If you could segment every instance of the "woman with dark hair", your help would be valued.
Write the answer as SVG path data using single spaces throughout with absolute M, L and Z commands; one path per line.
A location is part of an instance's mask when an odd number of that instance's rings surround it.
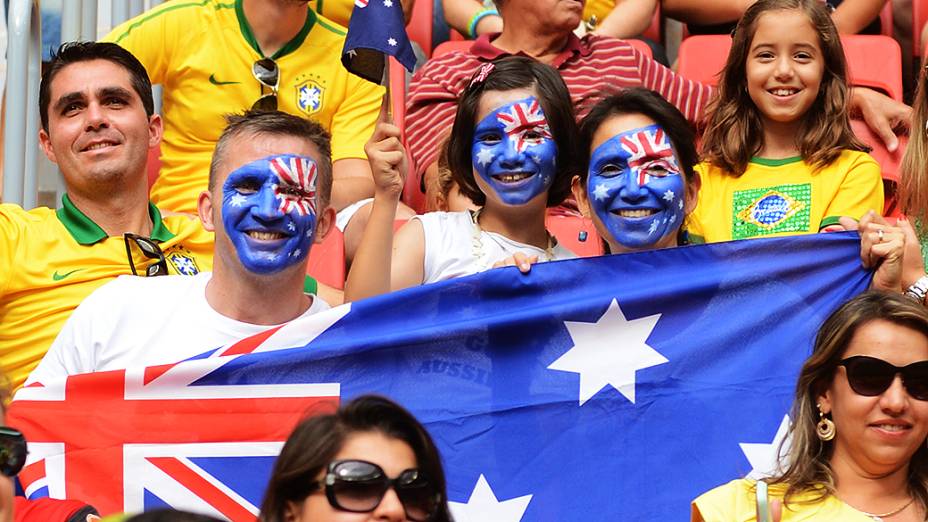
M 576 168 L 577 132 L 572 103 L 564 82 L 554 68 L 527 57 L 511 56 L 482 65 L 461 95 L 448 146 L 448 165 L 461 193 L 480 207 L 477 211 L 434 212 L 412 218 L 393 238 L 393 217 L 406 174 L 406 157 L 397 126 L 380 123 L 366 148 L 375 181 L 374 207 L 346 285 L 346 300 L 353 300 L 421 284 L 482 272 L 518 252 L 547 261 L 575 257 L 573 253 L 559 246 L 545 227 L 545 208 L 561 203 L 569 193 L 572 174 Z
M 259 516 L 261 522 L 309 522 L 364 521 L 370 520 L 450 522 L 445 480 L 438 451 L 426 430 L 409 412 L 388 399 L 369 395 L 356 398 L 333 414 L 311 417 L 301 422 L 290 435 L 275 464 Z
M 694 209 L 701 181 L 694 169 L 698 161 L 694 132 L 682 114 L 656 92 L 641 88 L 630 88 L 607 97 L 594 106 L 580 124 L 582 170 L 573 180 L 573 191 L 583 216 L 591 218 L 609 253 L 619 253 L 677 246 L 685 242 L 683 224 L 687 215 Z
M 776 476 L 761 482 L 739 479 L 704 494 L 693 502 L 693 521 L 728 521 L 771 520 L 769 512 L 755 506 L 773 505 L 773 520 L 839 520 L 843 522 L 885 520 L 894 522 L 925 521 L 928 506 L 928 310 L 900 294 L 869 292 L 852 299 L 831 315 L 819 330 L 812 352 L 800 371 L 791 417 L 788 454 Z

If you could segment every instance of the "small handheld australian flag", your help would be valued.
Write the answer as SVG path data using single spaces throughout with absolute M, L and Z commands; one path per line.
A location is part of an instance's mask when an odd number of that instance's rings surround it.
M 378 84 L 382 82 L 387 61 L 386 55 L 394 56 L 407 70 L 412 71 L 416 61 L 405 27 L 401 0 L 355 0 L 355 6 L 352 13 L 342 55 L 342 64 L 351 72 L 365 79 Z

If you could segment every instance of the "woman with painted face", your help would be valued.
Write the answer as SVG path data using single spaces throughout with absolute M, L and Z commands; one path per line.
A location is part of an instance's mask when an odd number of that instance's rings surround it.
M 707 492 L 693 502 L 693 522 L 826 520 L 848 522 L 923 522 L 928 509 L 928 310 L 899 293 L 868 292 L 851 300 L 831 315 L 820 328 L 811 354 L 800 370 L 791 417 L 786 454 L 776 475 L 761 482 L 741 478 Z
M 698 161 L 694 133 L 683 115 L 656 92 L 641 88 L 625 89 L 600 101 L 581 122 L 580 129 L 584 169 L 573 180 L 573 191 L 583 215 L 592 219 L 609 252 L 619 253 L 677 246 L 685 241 L 682 226 L 686 216 L 695 208 L 700 182 L 694 168 Z
M 555 69 L 536 60 L 512 56 L 482 65 L 461 95 L 448 147 L 448 165 L 461 193 L 480 207 L 477 211 L 436 212 L 414 217 L 393 237 L 393 219 L 406 174 L 406 158 L 397 126 L 380 124 L 366 147 L 376 186 L 372 214 L 346 284 L 346 300 L 354 300 L 408 287 L 467 275 L 490 269 L 497 263 L 519 253 L 546 261 L 576 257 L 573 253 L 561 247 L 545 228 L 545 208 L 559 204 L 569 194 L 572 170 L 576 163 L 576 127 L 573 108 L 566 86 Z
M 260 522 L 371 522 L 376 521 L 405 522 L 450 522 L 444 474 L 437 449 L 424 427 L 406 410 L 392 401 L 378 396 L 367 395 L 359 397 L 344 405 L 335 413 L 311 417 L 301 422 L 290 435 L 275 463 L 259 516 Z

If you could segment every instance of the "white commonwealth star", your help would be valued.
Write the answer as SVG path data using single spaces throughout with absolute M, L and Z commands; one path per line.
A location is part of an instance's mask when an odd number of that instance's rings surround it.
M 393 6 L 393 4 L 392 0 L 384 0 L 383 4 L 384 6 L 389 8 Z
M 662 197 L 665 201 L 669 201 L 668 202 L 673 200 L 675 196 L 675 193 L 671 190 L 668 189 L 663 195 Z
M 670 362 L 665 357 L 651 347 L 646 342 L 660 318 L 658 314 L 628 321 L 625 317 L 617 301 L 613 299 L 607 311 L 594 323 L 564 321 L 570 336 L 574 343 L 573 347 L 548 366 L 548 369 L 578 373 L 580 377 L 579 402 L 581 406 L 607 385 L 611 385 L 630 401 L 635 402 L 636 384 L 635 375 L 638 370 Z
M 658 220 L 654 219 L 656 220 L 652 221 L 649 227 L 649 233 L 654 233 L 656 230 L 658 226 Z
M 455 522 L 520 522 L 533 495 L 527 495 L 503 501 L 499 501 L 487 482 L 485 476 L 481 474 L 467 503 L 449 502 L 449 507 Z
M 739 446 L 753 468 L 748 477 L 758 479 L 771 476 L 777 471 L 779 458 L 778 451 L 782 442 L 787 436 L 790 423 L 790 419 L 788 415 L 784 415 L 780 425 L 771 443 L 740 443 Z M 789 439 L 783 445 L 782 455 L 787 455 L 789 451 Z
M 608 191 L 605 185 L 600 183 L 594 187 L 593 196 L 597 201 L 605 199 L 608 195 Z
M 395 46 L 397 45 L 397 41 L 393 38 L 392 37 L 388 39 L 387 43 L 391 46 Z
M 487 164 L 492 161 L 492 153 L 487 149 L 481 149 L 477 154 L 478 164 L 482 166 Z
M 241 207 L 244 203 L 246 199 L 244 195 L 236 193 L 231 197 L 229 202 L 232 207 Z

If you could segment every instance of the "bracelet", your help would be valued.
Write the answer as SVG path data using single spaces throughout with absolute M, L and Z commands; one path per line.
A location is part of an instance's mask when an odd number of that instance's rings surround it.
M 468 33 L 470 38 L 474 40 L 477 36 L 476 31 L 477 26 L 482 19 L 488 16 L 493 16 L 491 15 L 499 16 L 498 11 L 494 8 L 486 8 L 475 13 L 471 19 L 468 25 Z
M 928 293 L 928 274 L 920 278 L 916 281 L 905 291 L 905 295 L 913 299 L 921 304 L 925 304 L 925 298 Z

